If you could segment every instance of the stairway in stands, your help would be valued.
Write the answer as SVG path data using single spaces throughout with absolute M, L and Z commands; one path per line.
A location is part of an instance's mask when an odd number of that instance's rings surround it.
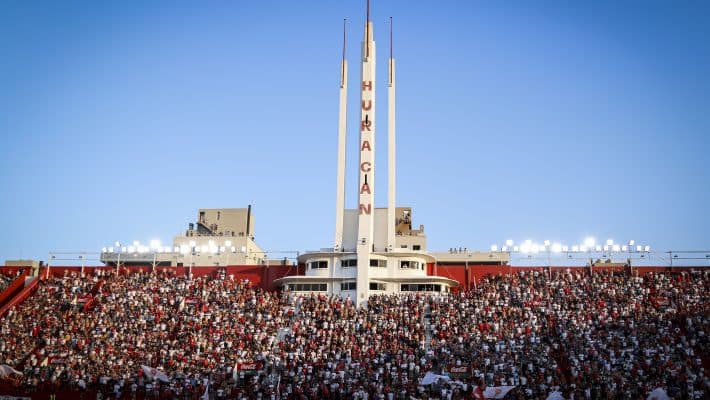
M 425 349 L 429 351 L 433 334 L 431 326 L 431 308 L 429 304 L 427 304 L 424 309 L 424 312 L 422 316 L 422 323 L 425 329 L 425 336 L 426 340 L 425 345 Z

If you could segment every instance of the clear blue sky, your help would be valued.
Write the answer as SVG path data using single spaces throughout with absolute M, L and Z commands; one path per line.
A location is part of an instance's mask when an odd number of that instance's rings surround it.
M 0 261 L 19 257 L 45 259 L 49 251 L 96 251 L 114 241 L 161 239 L 168 244 L 195 219 L 198 208 L 254 206 L 257 242 L 268 250 L 308 250 L 333 245 L 338 94 L 342 18 L 347 17 L 351 76 L 356 82 L 365 1 L 283 1 L 165 2 L 50 2 L 4 1 L 0 7 L 0 201 Z M 425 224 L 431 251 L 455 246 L 484 249 L 508 239 L 558 240 L 573 245 L 587 236 L 644 242 L 656 249 L 710 249 L 710 31 L 708 2 L 626 1 L 436 1 L 422 2 L 374 0 L 372 12 L 379 60 L 377 206 L 386 205 L 386 69 L 388 17 L 395 17 L 395 55 L 398 67 L 398 204 L 414 207 L 414 225 Z M 356 109 L 350 107 L 347 207 L 356 206 Z M 349 99 L 354 108 L 359 96 L 353 89 Z

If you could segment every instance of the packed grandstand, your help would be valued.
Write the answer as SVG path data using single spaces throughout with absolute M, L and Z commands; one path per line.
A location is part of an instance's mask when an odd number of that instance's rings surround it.
M 240 280 L 219 269 L 213 274 L 192 278 L 164 271 L 131 273 L 97 269 L 85 274 L 71 272 L 39 281 L 33 294 L 7 311 L 0 322 L 0 365 L 14 369 L 3 379 L 2 394 L 63 394 L 64 398 L 159 398 L 174 399 L 238 398 L 287 399 L 329 398 L 354 399 L 448 399 L 477 398 L 548 399 L 644 398 L 659 388 L 674 399 L 707 398 L 710 393 L 708 340 L 710 316 L 707 300 L 710 289 L 710 270 L 635 275 L 627 270 L 614 272 L 581 270 L 527 271 L 485 276 L 471 289 L 449 294 L 391 294 L 371 296 L 366 307 L 356 307 L 350 299 L 331 295 L 267 291 L 247 280 Z

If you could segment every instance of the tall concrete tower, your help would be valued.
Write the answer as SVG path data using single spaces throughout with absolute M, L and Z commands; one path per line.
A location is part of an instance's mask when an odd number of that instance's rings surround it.
M 395 251 L 396 246 L 395 242 L 396 208 L 395 198 L 396 194 L 396 160 L 395 151 L 396 147 L 395 126 L 395 61 L 393 57 L 392 19 L 390 16 L 390 47 L 388 75 L 388 195 L 387 218 L 387 252 Z
M 346 56 L 346 22 L 344 19 L 343 26 L 343 51 L 341 65 L 341 74 L 339 96 L 339 115 L 337 163 L 337 179 L 336 186 L 337 190 L 336 197 L 336 224 L 334 244 L 334 251 L 338 252 L 343 250 L 344 201 L 345 197 L 345 175 L 346 153 L 346 138 L 347 94 L 348 70 Z
M 374 206 L 375 180 L 375 89 L 376 52 L 372 24 L 370 20 L 370 4 L 368 0 L 364 39 L 362 44 L 361 77 L 360 87 L 361 93 L 359 129 L 360 133 L 358 202 L 357 268 L 357 303 L 367 300 L 369 287 L 369 271 L 371 254 L 374 250 L 374 244 L 373 240 L 375 205 Z
M 324 293 L 337 294 L 355 301 L 357 305 L 367 307 L 368 299 L 373 294 L 422 292 L 448 293 L 450 288 L 458 286 L 458 282 L 446 277 L 431 275 L 428 266 L 435 264 L 437 259 L 427 253 L 423 224 L 417 229 L 412 227 L 412 207 L 396 207 L 395 65 L 392 42 L 392 20 L 390 19 L 390 47 L 388 63 L 387 148 L 387 207 L 375 208 L 375 128 L 376 50 L 368 0 L 362 48 L 360 81 L 355 85 L 360 92 L 358 129 L 359 133 L 358 149 L 359 153 L 357 207 L 345 209 L 345 185 L 348 66 L 345 56 L 345 28 L 343 39 L 343 56 L 340 69 L 336 199 L 336 226 L 333 247 L 306 252 L 298 257 L 298 263 L 306 268 L 302 275 L 287 276 L 274 280 L 275 284 L 297 293 Z

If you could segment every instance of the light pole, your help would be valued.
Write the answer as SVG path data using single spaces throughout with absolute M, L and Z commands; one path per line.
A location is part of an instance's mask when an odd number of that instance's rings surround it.
M 49 278 L 49 273 L 51 266 L 51 260 L 55 258 L 55 256 L 50 253 L 48 255 L 48 260 L 46 272 L 45 276 L 45 280 Z

